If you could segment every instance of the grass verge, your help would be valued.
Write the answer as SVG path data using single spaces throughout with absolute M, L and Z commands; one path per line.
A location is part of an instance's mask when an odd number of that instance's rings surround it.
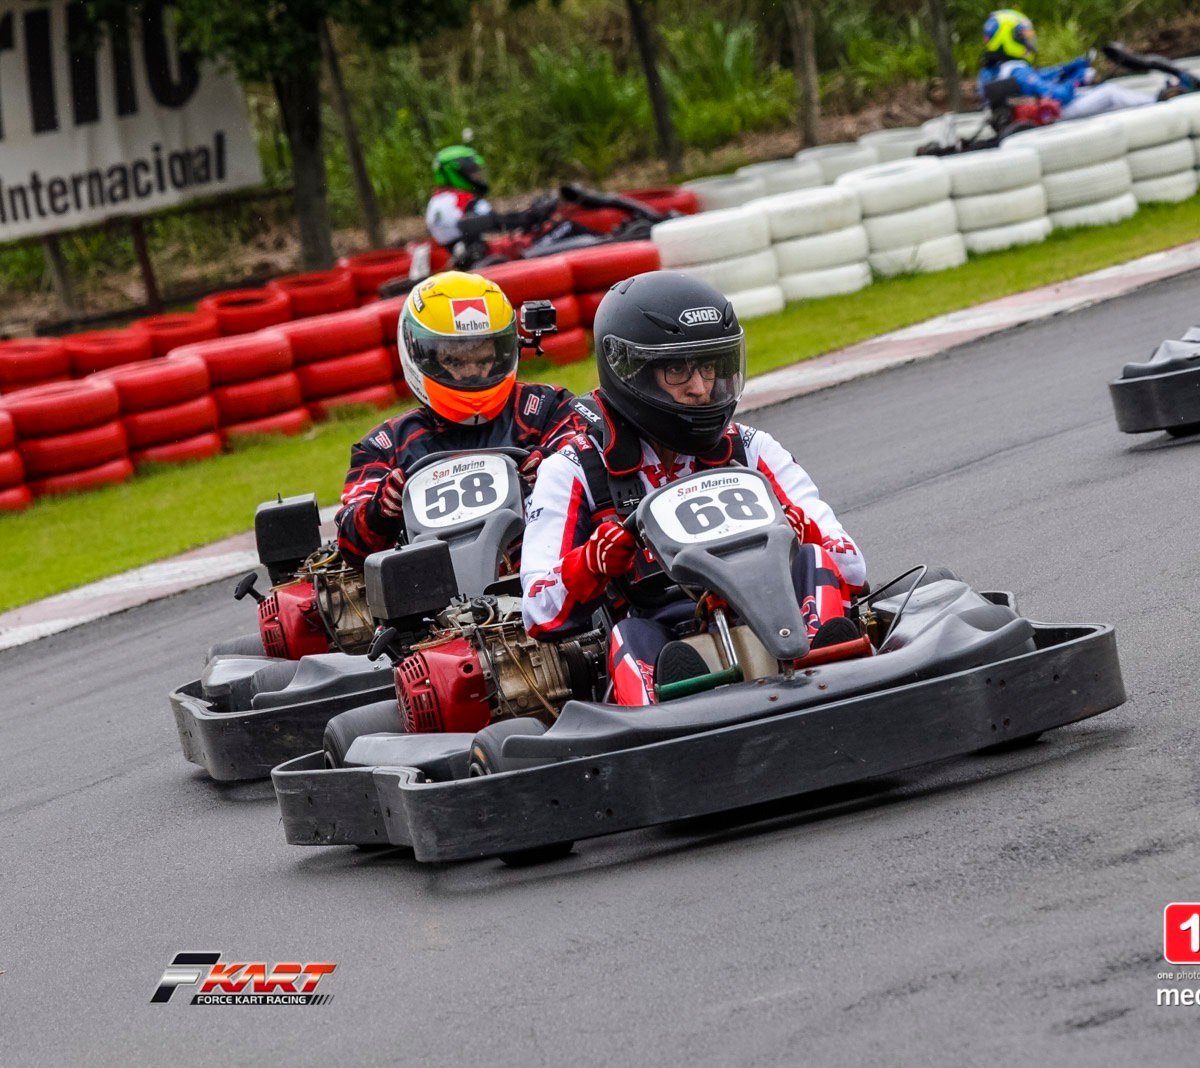
M 42 499 L 24 513 L 0 516 L 0 541 L 6 553 L 7 578 L 0 590 L 0 612 L 249 529 L 255 504 L 276 495 L 315 491 L 322 505 L 336 502 L 352 443 L 379 420 L 377 413 L 346 413 L 298 438 L 263 439 L 211 460 L 149 471 L 130 483 L 79 496 Z M 783 313 L 747 323 L 750 373 L 760 373 L 974 304 L 1076 276 L 1200 237 L 1200 197 L 1180 204 L 1145 207 L 1132 219 L 1115 227 L 1055 234 L 1043 244 L 980 257 L 953 271 L 880 281 L 861 293 L 789 306 Z M 527 364 L 525 378 L 554 381 L 581 393 L 595 386 L 595 369 L 591 361 L 558 369 L 538 359 Z

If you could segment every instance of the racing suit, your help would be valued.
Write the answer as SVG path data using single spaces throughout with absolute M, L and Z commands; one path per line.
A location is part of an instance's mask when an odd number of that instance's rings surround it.
M 384 515 L 375 493 L 393 467 L 406 471 L 419 460 L 433 452 L 503 446 L 525 448 L 534 453 L 534 458 L 554 451 L 583 426 L 572 404 L 573 396 L 567 390 L 548 385 L 517 382 L 505 407 L 494 420 L 473 426 L 450 423 L 425 406 L 386 420 L 353 446 L 342 497 L 342 506 L 336 517 L 339 550 L 349 565 L 361 569 L 367 555 L 395 546 L 403 532 L 403 518 Z M 526 463 L 522 470 L 529 471 L 536 465 Z
M 1146 105 L 1155 101 L 1155 95 L 1128 89 L 1110 82 L 1091 86 L 1086 84 L 1092 69 L 1086 57 L 1078 58 L 1053 67 L 1035 68 L 1025 60 L 1011 59 L 983 67 L 978 77 L 977 88 L 981 100 L 986 99 L 986 86 L 1008 78 L 1014 82 L 1021 95 L 1051 99 L 1062 105 L 1062 119 L 1077 119 L 1115 110 Z
M 653 446 L 604 404 L 600 391 L 591 396 L 606 422 L 602 435 L 596 429 L 574 436 L 559 452 L 543 461 L 535 489 L 528 502 L 521 571 L 524 621 L 529 635 L 543 639 L 564 637 L 588 628 L 591 616 L 608 593 L 615 614 L 627 616 L 614 627 L 609 648 L 609 668 L 615 702 L 627 705 L 651 704 L 657 652 L 674 636 L 670 626 L 692 616 L 691 600 L 646 613 L 612 596 L 605 583 L 578 568 L 579 558 L 590 535 L 603 521 L 623 517 L 595 483 L 597 469 L 635 475 L 643 493 L 707 468 L 731 466 L 744 455 L 746 466 L 765 474 L 781 505 L 797 508 L 802 518 L 801 545 L 793 564 L 792 580 L 810 636 L 829 618 L 845 614 L 852 593 L 866 582 L 864 559 L 807 473 L 770 434 L 732 422 L 715 449 L 703 456 L 679 455 L 668 469 L 663 465 Z M 660 569 L 644 551 L 635 563 L 634 578 L 642 578 Z
M 435 241 L 450 252 L 462 236 L 458 223 L 465 215 L 490 215 L 493 210 L 489 202 L 475 193 L 440 186 L 434 190 L 428 203 L 425 216 L 428 231 Z

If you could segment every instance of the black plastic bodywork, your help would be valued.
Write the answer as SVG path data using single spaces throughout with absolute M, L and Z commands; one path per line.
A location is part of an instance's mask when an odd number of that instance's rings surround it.
M 1121 377 L 1108 384 L 1119 430 L 1126 433 L 1142 433 L 1160 430 L 1183 432 L 1200 431 L 1200 331 L 1193 329 L 1180 341 L 1165 341 L 1147 362 L 1125 364 Z
M 445 769 L 466 760 L 470 735 L 442 735 L 435 767 L 423 738 L 381 734 L 356 740 L 347 761 L 373 765 L 324 771 L 320 752 L 293 760 L 272 772 L 287 841 L 301 845 L 389 844 L 411 847 L 419 861 L 453 861 L 509 853 L 726 810 L 884 775 L 1028 736 L 1099 714 L 1122 703 L 1125 697 L 1112 627 L 1004 623 L 999 613 L 979 646 L 1001 654 L 992 660 L 954 649 L 933 668 L 915 628 L 907 659 L 904 644 L 875 658 L 828 664 L 794 676 L 740 683 L 644 710 L 572 701 L 545 735 L 507 739 L 504 755 L 544 757 L 542 766 L 477 778 L 446 777 Z M 983 595 L 997 609 L 1009 603 L 1005 595 Z

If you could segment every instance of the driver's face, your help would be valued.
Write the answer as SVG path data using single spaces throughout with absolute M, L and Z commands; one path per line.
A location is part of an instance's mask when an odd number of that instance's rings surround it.
M 686 406 L 699 406 L 711 404 L 715 380 L 715 370 L 712 364 L 700 364 L 694 365 L 685 362 L 678 365 L 670 364 L 654 368 L 656 382 L 659 388 L 677 403 Z
M 466 382 L 486 379 L 494 373 L 496 359 L 495 342 L 488 338 L 481 338 L 472 342 L 458 342 L 438 353 L 438 362 L 455 382 Z

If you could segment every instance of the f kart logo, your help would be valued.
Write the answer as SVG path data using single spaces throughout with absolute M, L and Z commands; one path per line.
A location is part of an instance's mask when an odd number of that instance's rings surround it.
M 451 299 L 451 306 L 454 326 L 455 330 L 462 332 L 476 332 L 488 330 L 491 326 L 486 300 L 482 298 L 465 298 L 463 299 Z
M 693 326 L 705 324 L 717 324 L 723 320 L 720 311 L 712 306 L 687 309 L 680 314 L 679 321 L 686 326 Z
M 283 962 L 272 965 L 262 962 L 241 962 L 221 963 L 221 953 L 203 952 L 185 952 L 177 954 L 165 971 L 151 999 L 152 1004 L 168 1003 L 178 987 L 199 987 L 190 1000 L 191 1005 L 323 1005 L 332 1000 L 332 995 L 316 992 L 319 982 L 336 969 L 336 964 L 329 962 Z

